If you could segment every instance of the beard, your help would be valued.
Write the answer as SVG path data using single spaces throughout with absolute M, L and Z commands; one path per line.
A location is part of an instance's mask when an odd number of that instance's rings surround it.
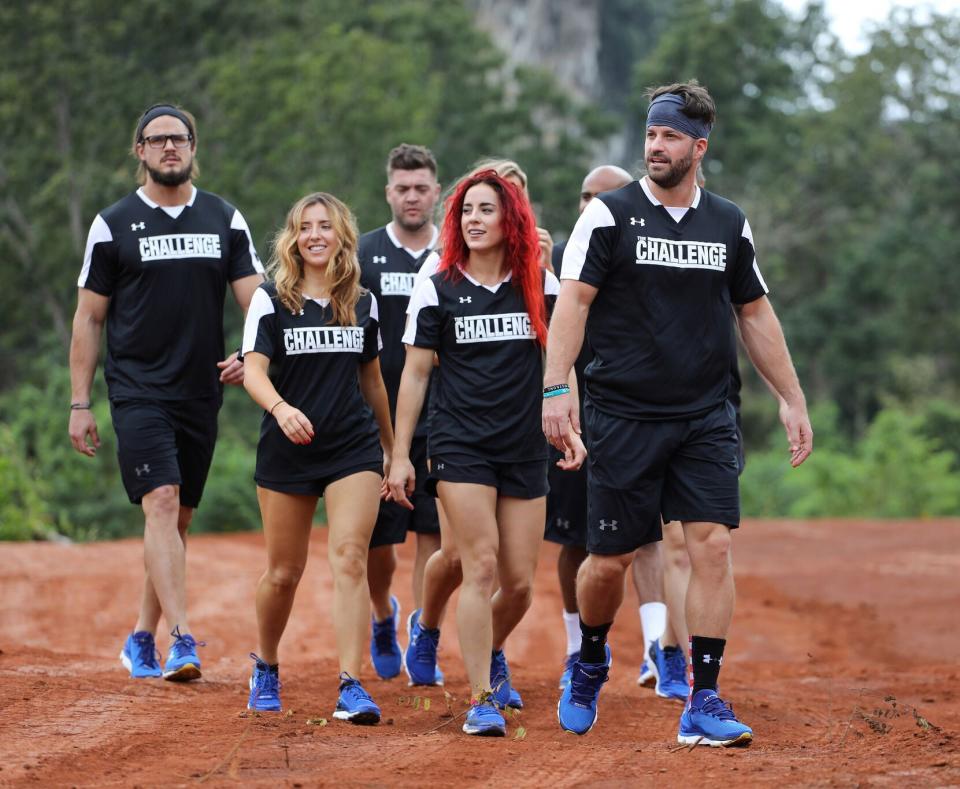
M 428 223 L 429 218 L 426 214 L 419 221 L 410 221 L 395 216 L 394 219 L 399 226 L 405 231 L 410 233 L 414 233 L 420 230 Z
M 147 171 L 154 182 L 162 186 L 169 187 L 176 187 L 185 183 L 191 179 L 192 171 L 192 161 L 187 163 L 179 170 L 157 170 L 145 164 Z
M 692 167 L 694 146 L 692 144 L 687 155 L 681 159 L 671 162 L 667 170 L 656 176 L 650 173 L 648 162 L 648 175 L 652 181 L 662 188 L 666 189 L 670 189 L 678 185 L 687 175 Z

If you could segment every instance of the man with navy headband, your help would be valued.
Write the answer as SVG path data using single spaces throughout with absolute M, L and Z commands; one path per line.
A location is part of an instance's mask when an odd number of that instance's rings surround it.
M 564 253 L 561 289 L 549 330 L 544 388 L 565 381 L 588 330 L 595 359 L 586 368 L 584 418 L 588 449 L 588 557 L 579 570 L 577 587 L 582 637 L 581 655 L 557 709 L 562 728 L 585 735 L 597 720 L 597 701 L 611 662 L 606 637 L 622 599 L 625 573 L 638 547 L 661 539 L 661 521 L 681 521 L 692 568 L 685 609 L 690 638 L 691 692 L 679 722 L 679 743 L 725 746 L 750 744 L 753 733 L 718 695 L 717 682 L 735 599 L 730 532 L 739 526 L 738 440 L 733 406 L 727 401 L 732 360 L 731 319 L 735 315 L 745 345 L 756 367 L 784 400 L 779 412 L 789 441 L 791 466 L 799 466 L 812 451 L 813 436 L 803 394 L 755 257 L 752 231 L 743 213 L 734 203 L 698 187 L 696 177 L 716 115 L 712 97 L 695 81 L 651 90 L 645 145 L 646 178 L 594 198 L 578 220 Z M 569 397 L 552 397 L 543 401 L 543 426 L 550 443 L 562 449 L 564 431 L 576 405 Z
M 132 146 L 141 187 L 94 217 L 89 233 L 81 272 L 70 353 L 72 393 L 68 434 L 79 453 L 92 457 L 101 443 L 89 400 L 104 323 L 108 332 L 105 374 L 122 480 L 130 501 L 141 506 L 145 517 L 144 550 L 146 576 L 136 625 L 125 641 L 119 658 L 133 678 L 159 677 L 180 682 L 200 677 L 200 663 L 186 615 L 185 544 L 187 530 L 202 493 L 214 450 L 223 384 L 242 384 L 243 366 L 236 354 L 224 355 L 223 308 L 227 284 L 244 313 L 264 272 L 241 212 L 216 195 L 195 189 L 197 131 L 194 116 L 177 106 L 162 104 L 147 108 L 136 124 Z M 163 670 L 156 657 L 155 634 L 162 612 L 173 639 Z

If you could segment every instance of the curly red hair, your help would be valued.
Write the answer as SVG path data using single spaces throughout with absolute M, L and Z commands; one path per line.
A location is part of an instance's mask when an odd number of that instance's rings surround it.
M 500 203 L 505 258 L 511 268 L 511 285 L 520 291 L 538 343 L 545 348 L 547 336 L 546 306 L 543 291 L 543 273 L 539 263 L 540 251 L 535 218 L 528 198 L 519 188 L 502 178 L 494 170 L 483 170 L 464 177 L 445 203 L 445 215 L 441 232 L 441 257 L 437 270 L 449 277 L 458 278 L 462 276 L 461 266 L 468 260 L 470 252 L 462 233 L 461 216 L 466 193 L 472 187 L 479 184 L 487 184 L 497 193 Z

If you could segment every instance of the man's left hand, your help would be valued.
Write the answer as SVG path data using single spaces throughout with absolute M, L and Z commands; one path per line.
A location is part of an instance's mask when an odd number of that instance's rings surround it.
M 221 371 L 219 379 L 221 383 L 233 385 L 242 385 L 244 378 L 244 367 L 243 362 L 238 359 L 238 353 L 236 351 L 224 360 L 216 364 Z

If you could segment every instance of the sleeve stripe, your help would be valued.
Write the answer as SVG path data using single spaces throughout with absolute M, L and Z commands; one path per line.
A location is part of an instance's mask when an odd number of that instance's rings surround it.
M 257 288 L 251 300 L 245 321 L 242 346 L 242 353 L 245 354 L 254 350 L 261 318 L 275 312 L 272 300 L 263 288 Z
M 78 287 L 85 287 L 89 275 L 92 259 L 93 249 L 96 244 L 112 242 L 113 238 L 109 227 L 99 213 L 93 221 L 87 239 L 81 273 L 78 279 Z
M 748 220 L 745 217 L 742 232 L 742 237 L 748 241 L 753 249 L 754 254 L 753 265 L 754 272 L 759 282 L 765 293 L 769 293 L 769 289 L 764 280 L 759 269 L 756 257 L 756 250 L 751 227 Z
M 416 275 L 414 280 L 413 291 L 415 292 L 422 282 L 437 272 L 440 258 L 437 252 L 433 250 L 422 264 Z M 411 302 L 408 302 L 407 315 L 411 315 Z
M 379 323 L 379 311 L 378 302 L 375 296 L 372 291 L 369 293 L 371 300 L 370 310 L 369 310 L 371 318 Z
M 588 205 L 578 220 L 569 239 L 564 252 L 561 273 L 561 279 L 570 279 L 579 280 L 585 262 L 593 231 L 598 228 L 613 227 L 616 223 L 608 206 L 600 198 L 594 198 Z
M 242 230 L 246 235 L 248 240 L 251 263 L 256 272 L 263 274 L 264 268 L 257 254 L 248 225 L 239 210 L 235 210 L 230 225 L 231 229 L 238 230 Z
M 544 282 L 544 294 L 547 296 L 555 296 L 559 295 L 560 289 L 560 283 L 556 276 L 551 271 L 546 271 L 545 274 L 546 274 Z
M 405 345 L 415 345 L 418 320 L 420 310 L 426 307 L 439 306 L 438 296 L 433 279 L 427 279 L 418 286 L 411 297 L 408 309 L 408 319 L 402 341 Z

